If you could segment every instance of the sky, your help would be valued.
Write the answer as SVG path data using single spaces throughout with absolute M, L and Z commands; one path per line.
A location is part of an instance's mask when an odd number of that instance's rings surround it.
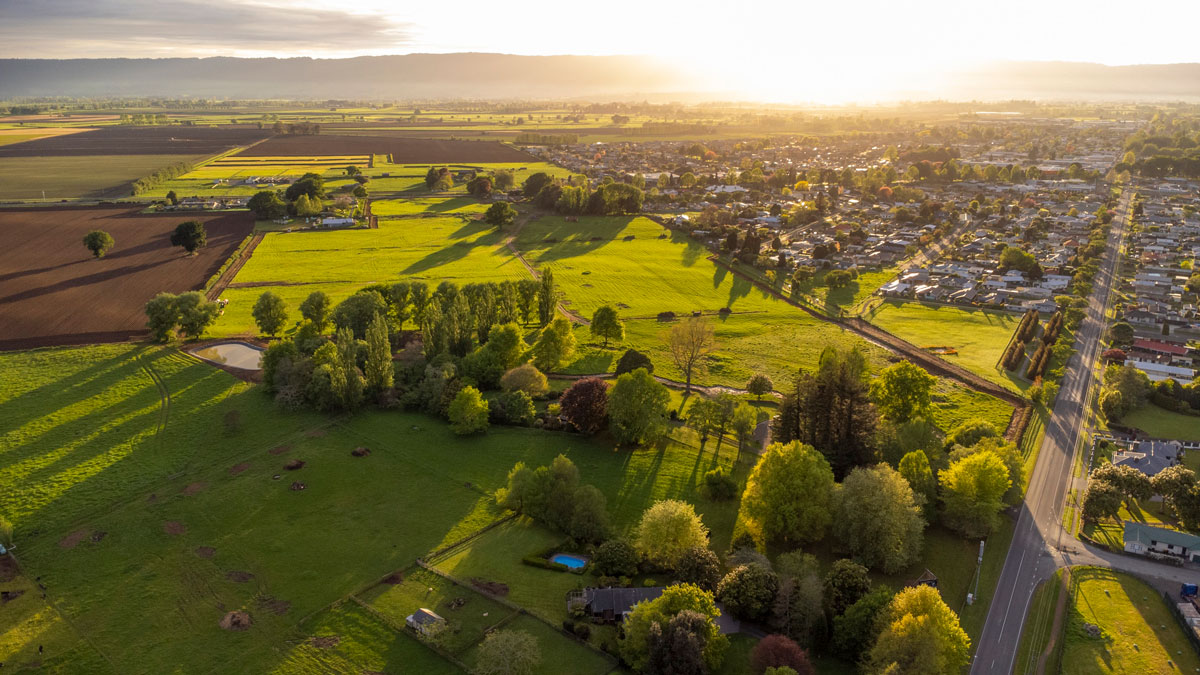
M 258 56 L 327 58 L 404 53 L 485 52 L 528 54 L 642 55 L 670 61 L 750 94 L 767 93 L 784 83 L 803 82 L 808 89 L 846 95 L 900 82 L 919 84 L 950 68 L 994 60 L 1077 61 L 1110 65 L 1200 62 L 1200 43 L 1172 27 L 1200 25 L 1200 0 L 1159 0 L 1149 12 L 1126 0 L 956 0 L 756 1 L 607 0 L 601 3 L 458 0 L 443 3 L 414 0 L 165 0 L 0 0 L 0 58 L 88 58 L 111 57 Z

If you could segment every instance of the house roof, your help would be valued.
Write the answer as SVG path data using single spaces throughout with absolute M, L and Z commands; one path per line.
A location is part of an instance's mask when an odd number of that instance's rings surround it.
M 1147 525 L 1127 520 L 1124 525 L 1123 541 L 1127 543 L 1131 541 L 1137 541 L 1148 546 L 1154 541 L 1189 549 L 1200 548 L 1200 536 L 1174 530 Z
M 1133 344 L 1134 348 L 1182 356 L 1188 354 L 1188 349 L 1184 346 L 1159 341 L 1142 339 L 1136 339 Z
M 442 622 L 445 620 L 434 612 L 426 608 L 420 608 L 408 617 L 414 624 L 422 625 Z
M 615 614 L 624 614 L 630 611 L 636 603 L 646 600 L 652 600 L 658 598 L 663 592 L 663 587 L 636 588 L 618 588 L 591 588 L 585 589 L 585 600 L 587 605 L 593 613 L 601 613 L 611 610 Z

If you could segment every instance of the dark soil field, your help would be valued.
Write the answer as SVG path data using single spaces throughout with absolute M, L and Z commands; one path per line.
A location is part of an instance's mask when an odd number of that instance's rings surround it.
M 249 144 L 272 135 L 270 130 L 258 130 L 254 125 L 238 126 L 202 127 L 167 126 L 159 127 L 110 126 L 76 134 L 71 134 L 0 146 L 0 157 L 100 156 L 105 155 L 211 155 L 239 146 Z
M 264 156 L 270 157 L 340 155 L 393 154 L 395 163 L 406 164 L 465 163 L 517 163 L 535 161 L 531 155 L 497 142 L 423 139 L 377 136 L 341 135 L 317 135 L 313 136 L 277 136 L 238 154 L 245 157 Z
M 136 207 L 0 210 L 0 351 L 51 345 L 78 344 L 122 340 L 147 334 L 143 305 L 158 292 L 199 291 L 254 227 L 249 213 L 213 215 L 190 214 L 138 215 Z M 169 243 L 169 236 L 177 224 L 191 218 L 205 223 L 209 245 L 190 258 Z M 84 235 L 95 228 L 107 231 L 117 242 L 103 259 L 95 260 L 81 242 Z

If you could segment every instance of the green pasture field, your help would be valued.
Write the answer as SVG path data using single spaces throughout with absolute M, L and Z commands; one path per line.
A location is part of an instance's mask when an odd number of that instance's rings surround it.
M 983 377 L 1015 391 L 1023 391 L 1031 384 L 1017 374 L 1006 372 L 998 363 L 1020 319 L 1020 315 L 958 307 L 925 305 L 913 302 L 898 303 L 886 302 L 871 310 L 864 318 L 878 326 L 919 347 L 934 346 L 948 346 L 957 350 L 959 354 L 942 356 L 945 360 L 959 365 Z
M 12 157 L 0 158 L 0 200 L 42 200 L 44 190 L 46 201 L 81 198 L 129 197 L 128 187 L 132 182 L 178 162 L 194 162 L 202 158 L 188 155 L 106 155 L 82 157 Z
M 1070 594 L 1063 636 L 1062 672 L 1068 675 L 1106 673 L 1191 673 L 1200 670 L 1200 659 L 1159 592 L 1147 584 L 1128 574 L 1096 567 L 1073 567 L 1070 576 Z M 1083 629 L 1086 622 L 1100 627 L 1101 636 L 1093 638 Z
M 533 671 L 533 675 L 557 675 L 568 671 L 574 675 L 603 675 L 617 668 L 615 660 L 566 636 L 542 622 L 530 616 L 519 616 L 503 625 L 502 629 L 530 633 L 537 641 L 540 652 L 540 660 Z M 469 667 L 476 667 L 478 660 L 478 646 L 466 653 L 463 659 Z
M 397 630 L 352 601 L 347 601 L 331 607 L 303 625 L 307 638 L 301 641 L 293 641 L 282 655 L 281 661 L 268 672 L 284 675 L 360 675 L 367 672 L 403 672 L 407 670 L 432 675 L 451 675 L 463 673 L 460 669 L 421 643 L 409 633 Z M 314 640 L 336 638 L 336 645 L 324 646 Z
M 1140 429 L 1147 434 L 1155 438 L 1172 439 L 1184 441 L 1200 441 L 1200 417 L 1175 412 L 1167 410 L 1151 403 L 1147 404 L 1125 415 L 1121 420 L 1122 424 Z

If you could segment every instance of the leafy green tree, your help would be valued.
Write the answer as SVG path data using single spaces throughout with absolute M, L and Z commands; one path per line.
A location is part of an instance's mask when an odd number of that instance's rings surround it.
M 570 499 L 572 510 L 570 521 L 565 529 L 571 538 L 578 542 L 594 542 L 603 540 L 610 530 L 606 506 L 606 499 L 601 491 L 592 485 L 581 485 L 575 490 Z
M 561 362 L 569 358 L 574 352 L 576 342 L 572 325 L 567 319 L 560 317 L 553 320 L 541 333 L 532 350 L 534 364 L 540 371 L 551 371 L 556 369 Z
M 883 463 L 870 467 L 856 467 L 843 482 L 834 519 L 834 530 L 842 547 L 866 566 L 879 569 L 886 574 L 894 574 L 904 569 L 918 558 L 922 549 L 925 522 L 909 484 L 900 473 Z
M 819 573 L 819 565 L 813 555 L 795 551 L 779 555 L 776 567 L 780 577 L 779 589 L 772 611 L 771 626 L 779 632 L 804 645 L 818 644 L 824 639 L 826 622 L 823 611 L 823 585 Z
M 944 505 L 943 516 L 947 526 L 971 538 L 986 536 L 998 525 L 1000 511 L 1004 505 L 1003 498 L 1011 484 L 1008 470 L 1001 458 L 993 452 L 985 451 L 963 458 L 953 463 L 939 475 L 942 500 Z
M 1018 505 L 1021 501 L 1023 496 L 1021 490 L 1024 479 L 1024 459 L 1015 443 L 1006 443 L 1002 438 L 990 437 L 981 440 L 973 446 L 966 448 L 957 445 L 949 455 L 949 461 L 953 462 L 967 456 L 981 452 L 991 452 L 1001 459 L 1007 468 L 1010 482 L 1009 490 L 1005 493 L 1004 500 L 1007 504 Z
M 321 200 L 325 195 L 324 180 L 320 174 L 312 172 L 306 173 L 286 188 L 285 193 L 286 200 L 291 201 L 296 201 L 302 195 L 311 199 Z
M 394 369 L 392 358 L 391 344 L 389 339 L 387 322 L 382 315 L 376 315 L 375 319 L 369 324 L 366 336 L 366 340 L 368 348 L 364 372 L 364 376 L 367 388 L 372 392 L 378 394 L 390 390 L 394 383 Z
M 83 244 L 97 259 L 101 258 L 115 245 L 115 241 L 110 234 L 102 230 L 92 230 L 85 235 L 83 239 Z
M 377 315 L 386 315 L 388 308 L 386 303 L 382 296 L 376 290 L 364 290 L 352 295 L 338 305 L 331 314 L 331 320 L 338 329 L 345 328 L 350 329 L 356 339 L 364 339 L 368 327 Z
M 718 586 L 716 596 L 734 616 L 753 621 L 765 619 L 770 610 L 778 590 L 778 577 L 769 569 L 758 563 L 738 565 L 722 578 Z
M 869 646 L 875 643 L 881 629 L 879 618 L 886 611 L 895 593 L 886 588 L 876 588 L 860 598 L 833 618 L 831 651 L 849 662 L 861 661 L 866 657 Z
M 331 302 L 329 296 L 322 291 L 314 291 L 308 295 L 299 307 L 300 312 L 303 317 L 314 324 L 319 331 L 323 331 L 329 320 Z
M 145 309 L 149 328 L 152 336 L 156 341 L 165 342 L 171 338 L 179 319 L 179 311 L 176 304 L 176 295 L 168 293 L 159 293 L 146 304 Z
M 758 423 L 757 411 L 754 407 L 743 401 L 738 404 L 730 421 L 732 429 L 737 437 L 739 453 L 744 450 Z
M 519 390 L 504 393 L 489 403 L 493 415 L 497 407 L 502 411 L 501 420 L 509 424 L 525 426 L 531 425 L 536 417 L 536 410 L 533 401 L 527 393 Z
M 523 186 L 524 196 L 527 198 L 535 197 L 545 186 L 553 182 L 553 178 L 548 174 L 544 172 L 537 172 L 532 174 L 524 181 Z
M 937 496 L 936 492 L 937 486 L 927 455 L 924 451 L 917 450 L 905 454 L 899 464 L 899 472 L 907 481 L 914 494 L 920 499 L 924 514 L 927 518 L 932 515 Z
M 592 563 L 597 572 L 602 575 L 617 577 L 626 576 L 631 577 L 637 574 L 640 555 L 631 543 L 624 539 L 612 539 L 605 542 L 598 547 L 592 559 Z
M 619 376 L 609 392 L 608 409 L 611 432 L 618 442 L 624 444 L 651 444 L 660 439 L 667 429 L 667 419 L 670 394 L 666 388 L 642 368 Z
M 958 616 L 947 606 L 936 589 L 923 585 L 904 589 L 895 596 L 880 619 L 883 628 L 870 653 L 871 672 L 881 672 L 889 668 L 889 673 L 906 674 L 950 675 L 960 673 L 970 658 L 970 639 L 960 625 Z
M 488 428 L 489 405 L 477 388 L 467 386 L 459 390 L 449 407 L 449 417 L 452 429 L 456 434 L 463 435 L 478 433 L 484 431 Z
M 623 623 L 624 635 L 619 644 L 620 655 L 635 672 L 646 672 L 650 662 L 650 639 L 652 626 L 657 624 L 660 628 L 674 617 L 684 611 L 696 612 L 706 619 L 700 636 L 704 661 L 710 671 L 718 669 L 723 661 L 729 640 L 719 632 L 715 622 L 720 613 L 710 592 L 689 584 L 680 584 L 667 587 L 657 599 L 638 603 Z
M 258 298 L 252 310 L 252 315 L 260 331 L 264 334 L 271 336 L 276 335 L 286 322 L 288 317 L 286 305 L 283 299 L 271 291 L 265 291 Z
M 541 653 L 537 638 L 527 632 L 512 630 L 497 630 L 489 633 L 478 647 L 474 675 L 531 675 L 541 660 Z
M 207 235 L 206 230 L 201 222 L 192 220 L 184 222 L 177 226 L 170 238 L 171 245 L 183 247 L 190 255 L 207 244 Z
M 999 432 L 991 422 L 978 418 L 974 418 L 961 423 L 946 435 L 946 447 L 951 448 L 956 445 L 967 447 L 976 446 L 983 438 L 1000 437 Z
M 663 500 L 657 502 L 645 511 L 636 530 L 634 544 L 640 554 L 652 563 L 663 568 L 674 569 L 679 563 L 682 556 L 695 547 L 708 548 L 708 531 L 690 503 L 677 500 Z
M 323 205 L 320 199 L 306 194 L 302 194 L 297 197 L 293 203 L 293 208 L 297 216 L 306 218 L 315 216 L 320 214 L 323 209 Z
M 812 447 L 797 442 L 786 444 L 772 443 L 760 458 L 748 478 L 742 501 L 748 529 L 764 542 L 808 543 L 821 540 L 831 521 L 831 508 L 834 490 L 834 477 L 828 461 Z
M 259 220 L 272 220 L 282 218 L 287 215 L 287 205 L 275 191 L 259 191 L 246 204 Z
M 510 227 L 514 222 L 517 212 L 508 202 L 500 201 L 491 205 L 485 213 L 484 220 L 490 225 L 500 230 Z
M 870 387 L 872 395 L 880 412 L 885 416 L 897 422 L 903 423 L 917 417 L 927 417 L 930 411 L 932 390 L 938 380 L 923 369 L 907 361 L 901 361 L 886 368 L 879 372 Z
M 676 582 L 692 584 L 708 591 L 715 591 L 722 577 L 720 560 L 711 550 L 703 546 L 693 546 L 681 554 L 676 565 L 674 577 Z
M 688 426 L 695 430 L 699 437 L 701 450 L 705 446 L 710 435 L 717 430 L 716 426 L 719 406 L 717 401 L 702 397 L 694 399 L 688 409 L 686 420 Z
M 540 272 L 540 284 L 537 290 L 537 307 L 540 326 L 546 326 L 552 321 L 557 303 L 557 293 L 552 270 L 547 267 Z
M 639 368 L 644 368 L 648 373 L 653 373 L 653 364 L 648 356 L 634 349 L 627 349 L 618 361 L 614 374 L 616 376 L 635 370 Z
M 845 612 L 847 608 L 855 603 L 872 589 L 867 567 L 848 559 L 840 559 L 834 563 L 825 578 L 823 597 L 827 614 L 831 617 L 835 617 Z
M 755 374 L 747 383 L 746 388 L 749 393 L 756 396 L 758 400 L 761 400 L 763 395 L 769 394 L 773 389 L 773 384 L 770 378 L 763 374 Z
M 709 671 L 704 659 L 704 646 L 709 618 L 699 613 L 688 610 L 684 610 L 670 618 L 665 625 L 658 622 L 653 623 L 650 628 L 649 642 L 649 661 L 646 668 L 647 673 L 672 673 L 672 675 L 707 675 Z
M 622 341 L 625 335 L 624 326 L 618 317 L 616 309 L 609 305 L 605 305 L 598 308 L 593 315 L 590 327 L 591 336 L 604 339 L 603 347 L 607 348 L 609 340 Z
M 532 398 L 540 397 L 548 391 L 548 380 L 533 364 L 523 364 L 510 370 L 503 375 L 500 382 L 502 389 L 507 392 L 521 391 L 527 394 Z
M 1118 519 L 1124 496 L 1119 488 L 1111 482 L 1100 479 L 1091 479 L 1088 483 L 1083 495 L 1081 506 L 1081 516 L 1085 523 L 1096 523 L 1105 518 Z
M 201 292 L 191 291 L 176 296 L 175 303 L 180 331 L 193 339 L 198 338 L 203 334 L 204 330 L 214 322 L 219 315 L 220 311 L 218 304 L 207 300 Z

